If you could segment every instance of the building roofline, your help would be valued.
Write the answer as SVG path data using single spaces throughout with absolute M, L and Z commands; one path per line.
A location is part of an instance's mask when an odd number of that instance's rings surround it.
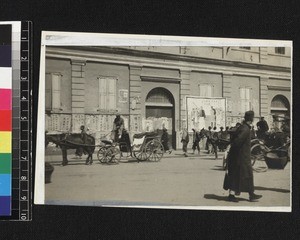
M 175 54 L 158 52 L 146 51 L 142 50 L 128 49 L 119 47 L 97 46 L 49 46 L 46 48 L 53 48 L 57 49 L 59 48 L 63 49 L 83 51 L 103 53 L 111 53 L 123 55 L 127 55 L 139 57 L 144 57 L 165 59 L 175 61 L 183 61 L 187 62 L 211 64 L 224 66 L 228 66 L 246 68 L 259 69 L 264 70 L 268 70 L 282 72 L 290 72 L 292 67 L 285 67 L 273 65 L 269 65 L 258 63 L 252 63 L 239 61 L 235 60 L 221 59 L 200 57 L 180 55 L 181 54 Z M 47 58 L 47 52 L 46 55 Z

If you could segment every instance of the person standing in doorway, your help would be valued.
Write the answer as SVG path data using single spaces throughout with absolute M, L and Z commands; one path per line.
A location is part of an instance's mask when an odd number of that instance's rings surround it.
M 181 140 L 183 149 L 184 156 L 186 157 L 188 156 L 187 151 L 187 147 L 189 140 L 189 135 L 186 128 L 184 129 L 183 130 L 182 136 Z
M 253 172 L 251 163 L 250 152 L 251 147 L 250 142 L 250 135 L 251 125 L 253 121 L 254 117 L 254 111 L 246 111 L 243 124 L 239 127 L 234 135 L 231 143 L 231 147 L 228 154 L 228 178 L 229 192 L 228 201 L 235 202 L 239 202 L 235 195 L 239 195 L 242 192 L 249 192 L 249 201 L 253 202 L 261 198 L 263 195 L 258 195 L 254 193 L 254 187 Z

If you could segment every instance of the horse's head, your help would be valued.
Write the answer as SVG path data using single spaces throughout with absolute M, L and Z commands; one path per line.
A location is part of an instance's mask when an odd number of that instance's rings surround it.
M 46 134 L 45 136 L 45 140 L 46 146 L 51 142 L 58 145 L 61 140 L 64 139 L 64 135 L 66 134 Z

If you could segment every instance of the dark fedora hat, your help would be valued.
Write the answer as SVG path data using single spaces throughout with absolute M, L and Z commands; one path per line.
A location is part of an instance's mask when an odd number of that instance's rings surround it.
M 247 121 L 253 121 L 254 115 L 254 111 L 246 111 L 245 114 L 244 118 L 246 122 Z

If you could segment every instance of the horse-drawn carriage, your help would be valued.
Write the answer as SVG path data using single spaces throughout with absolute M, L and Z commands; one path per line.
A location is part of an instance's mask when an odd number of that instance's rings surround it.
M 153 161 L 155 162 L 160 161 L 163 156 L 164 152 L 164 148 L 161 142 L 161 137 L 158 133 L 154 132 L 146 132 L 144 133 L 136 134 L 133 136 L 134 138 L 132 145 L 130 144 L 129 135 L 127 138 L 129 141 L 124 141 L 122 136 L 117 142 L 113 141 L 105 140 L 101 140 L 101 144 L 97 145 L 95 143 L 95 139 L 93 136 L 89 135 L 86 136 L 86 142 L 84 142 L 80 133 L 63 133 L 47 134 L 46 132 L 45 139 L 45 146 L 47 146 L 50 142 L 54 143 L 58 147 L 60 147 L 62 151 L 62 155 L 63 159 L 62 164 L 64 166 L 68 164 L 67 153 L 67 149 L 76 149 L 76 152 L 81 152 L 88 155 L 86 162 L 87 165 L 91 165 L 93 162 L 93 154 L 96 148 L 99 147 L 97 154 L 98 160 L 102 163 L 106 163 L 110 164 L 114 163 L 118 163 L 123 155 L 126 154 L 135 158 L 139 161 Z
M 154 132 L 144 132 L 146 133 L 135 134 L 133 137 L 133 141 L 132 145 L 127 141 L 122 141 L 123 137 L 118 142 L 114 142 L 106 140 L 101 140 L 102 144 L 99 149 L 97 154 L 98 160 L 102 163 L 118 163 L 121 159 L 124 154 L 127 154 L 127 157 L 131 156 L 135 158 L 139 161 L 160 161 L 163 156 L 164 152 L 163 146 L 160 140 L 160 136 Z

